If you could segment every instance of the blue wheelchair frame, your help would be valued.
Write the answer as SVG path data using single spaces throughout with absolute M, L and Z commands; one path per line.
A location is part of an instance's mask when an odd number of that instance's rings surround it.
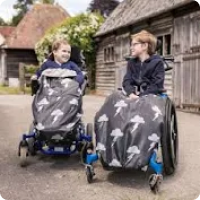
M 92 136 L 87 135 L 87 132 L 86 134 L 85 130 L 79 128 L 78 131 L 78 133 L 79 137 L 75 140 L 73 141 L 72 139 L 72 142 L 75 142 L 75 148 L 72 152 L 70 149 L 70 146 L 63 146 L 62 144 L 63 151 L 56 151 L 55 148 L 57 147 L 53 146 L 47 146 L 47 149 L 43 148 L 45 147 L 45 142 L 41 140 L 37 140 L 37 137 L 35 132 L 30 133 L 32 134 L 26 135 L 28 134 L 23 134 L 22 139 L 22 141 L 28 141 L 26 140 L 32 138 L 36 139 L 34 144 L 36 151 L 39 151 L 46 155 L 70 155 L 74 153 L 78 150 L 78 144 L 83 141 L 90 142 L 92 142 Z

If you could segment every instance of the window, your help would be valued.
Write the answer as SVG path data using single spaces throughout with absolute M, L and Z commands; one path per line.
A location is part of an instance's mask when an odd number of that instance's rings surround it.
M 171 55 L 172 51 L 171 53 L 171 35 L 169 34 L 167 35 L 165 35 L 157 37 L 157 38 L 161 43 L 161 45 L 159 49 L 158 48 L 158 53 L 161 55 L 165 56 L 167 55 Z
M 109 46 L 109 47 L 104 48 L 104 61 L 105 63 L 110 62 L 114 62 L 115 58 L 114 51 L 114 47 L 113 46 Z

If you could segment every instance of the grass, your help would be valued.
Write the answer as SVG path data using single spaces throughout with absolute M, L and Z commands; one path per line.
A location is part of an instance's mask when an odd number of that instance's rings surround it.
M 21 90 L 20 92 L 20 88 L 16 87 L 12 87 L 4 86 L 0 85 L 0 95 L 15 95 L 24 94 Z M 30 94 L 31 92 L 31 88 L 25 88 L 25 94 Z

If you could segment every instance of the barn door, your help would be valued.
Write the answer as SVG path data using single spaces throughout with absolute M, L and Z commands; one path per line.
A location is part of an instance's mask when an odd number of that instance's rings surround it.
M 174 34 L 175 44 L 174 42 L 175 64 L 175 75 L 174 79 L 175 93 L 175 101 L 176 105 L 183 107 L 187 106 L 192 107 L 200 105 L 200 91 L 199 93 L 200 87 L 200 64 L 199 66 L 200 60 L 200 38 L 199 34 L 200 30 L 200 12 L 196 12 L 183 17 L 176 18 L 174 22 L 175 29 Z
M 180 107 L 181 106 L 182 92 L 183 88 L 182 87 L 183 85 L 182 80 L 183 82 L 182 75 L 183 74 L 182 67 L 182 63 L 183 43 L 183 31 L 184 27 L 182 26 L 182 22 L 183 18 L 181 16 L 180 18 L 176 18 L 174 21 L 174 42 L 173 46 L 175 62 L 174 63 L 174 101 L 176 105 Z

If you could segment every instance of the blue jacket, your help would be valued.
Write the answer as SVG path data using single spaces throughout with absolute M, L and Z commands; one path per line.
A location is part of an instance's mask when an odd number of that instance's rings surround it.
M 74 62 L 70 61 L 67 62 L 60 65 L 54 61 L 48 60 L 44 62 L 39 70 L 36 72 L 37 78 L 39 78 L 44 70 L 49 69 L 61 68 L 62 69 L 68 69 L 76 71 L 77 75 L 75 78 L 75 79 L 81 86 L 84 81 L 84 76 L 82 72 L 79 68 Z
M 136 87 L 139 92 L 140 90 L 140 96 L 150 94 L 157 94 L 159 90 L 163 89 L 164 87 L 165 70 L 163 61 L 161 57 L 157 55 L 152 55 L 149 59 L 145 60 L 142 64 L 139 59 L 132 59 L 128 62 L 127 71 L 126 75 L 124 77 L 122 85 L 123 85 L 123 88 L 129 96 L 132 93 L 136 94 Z

